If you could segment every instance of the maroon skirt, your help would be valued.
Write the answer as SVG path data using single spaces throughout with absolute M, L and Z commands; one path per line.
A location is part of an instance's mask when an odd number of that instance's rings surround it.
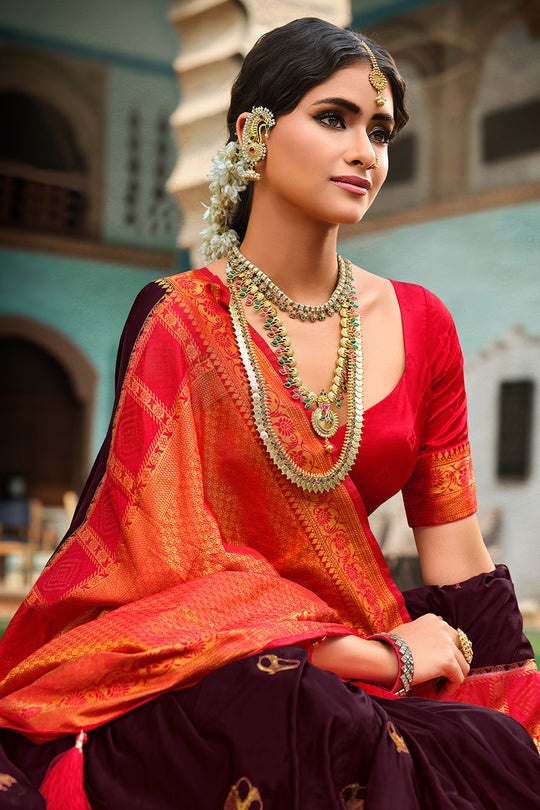
M 527 732 L 514 720 L 490 709 L 414 698 L 392 700 L 370 697 L 361 689 L 311 665 L 303 648 L 284 647 L 226 665 L 193 687 L 165 694 L 90 732 L 84 749 L 86 789 L 93 810 L 276 810 L 358 810 L 363 807 L 390 810 L 499 808 L 518 810 L 540 808 L 540 758 Z M 37 746 L 12 731 L 1 731 L 0 772 L 13 776 L 18 782 L 0 794 L 0 807 L 32 810 L 46 806 L 38 791 L 51 757 L 73 745 L 72 737 Z
M 289 645 L 229 663 L 191 687 L 165 694 L 90 732 L 84 749 L 86 788 L 93 810 L 345 810 L 481 810 L 540 810 L 540 758 L 530 737 L 518 722 L 498 712 L 474 706 L 409 697 L 393 700 L 370 696 L 358 686 L 310 665 L 306 650 Z M 507 570 L 499 566 L 497 571 L 448 588 L 423 588 L 405 595 L 412 616 L 432 610 L 465 629 L 475 645 L 475 666 L 513 662 L 531 656 L 531 648 L 521 631 L 521 620 Z M 46 804 L 38 790 L 52 757 L 74 745 L 71 737 L 39 745 L 14 732 L 0 728 L 0 809 L 44 810 Z M 4 774 L 18 780 L 10 785 Z

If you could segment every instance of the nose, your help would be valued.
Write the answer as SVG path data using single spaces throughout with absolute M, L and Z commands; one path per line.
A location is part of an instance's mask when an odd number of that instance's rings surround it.
M 345 156 L 346 161 L 351 165 L 362 165 L 366 167 L 370 166 L 376 161 L 376 154 L 367 132 L 364 129 L 363 131 L 351 132 L 351 142 Z

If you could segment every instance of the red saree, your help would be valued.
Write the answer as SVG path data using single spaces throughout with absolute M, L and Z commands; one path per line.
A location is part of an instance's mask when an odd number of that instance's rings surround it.
M 356 485 L 363 476 L 379 481 L 379 493 L 368 492 L 373 505 L 404 486 L 410 521 L 447 522 L 475 512 L 474 488 L 466 438 L 460 357 L 448 319 L 435 314 L 433 300 L 409 285 L 395 285 L 402 308 L 408 371 L 384 404 L 407 410 L 410 427 L 403 436 L 389 430 L 377 434 L 369 430 L 384 410 L 377 406 L 366 414 L 365 443 L 350 477 L 329 493 L 304 494 L 275 470 L 254 429 L 246 383 L 226 309 L 226 291 L 201 270 L 165 280 L 150 313 L 137 303 L 120 356 L 119 389 L 111 431 L 72 530 L 17 613 L 0 644 L 0 725 L 40 742 L 100 726 L 159 695 L 193 684 L 224 665 L 263 650 L 327 635 L 354 632 L 363 635 L 389 629 L 409 619 L 404 599 L 393 583 L 369 526 L 363 501 Z M 272 417 L 290 454 L 303 466 L 317 472 L 332 465 L 299 406 L 285 397 L 272 357 L 257 340 L 272 402 Z M 490 672 L 491 682 L 485 689 L 477 679 L 466 698 L 491 706 L 494 692 L 507 696 L 495 706 L 516 716 L 538 743 L 540 732 L 538 673 L 528 664 L 519 666 L 520 690 L 529 689 L 529 704 L 511 698 L 507 671 Z M 434 355 L 419 363 L 407 307 L 418 317 L 419 300 L 424 301 L 425 329 L 433 333 Z M 390 442 L 390 459 L 402 456 L 400 463 L 377 462 L 370 468 L 360 468 L 369 454 L 385 459 L 384 442 Z

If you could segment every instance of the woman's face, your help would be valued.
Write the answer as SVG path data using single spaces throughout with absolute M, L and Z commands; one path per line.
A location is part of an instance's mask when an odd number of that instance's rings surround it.
M 389 85 L 383 91 L 386 101 L 382 107 L 376 104 L 376 92 L 368 80 L 370 65 L 357 63 L 333 73 L 326 81 L 309 90 L 291 113 L 280 117 L 268 136 L 266 160 L 256 166 L 262 178 L 256 183 L 254 205 L 258 194 L 270 194 L 272 203 L 281 206 L 285 216 L 302 214 L 328 224 L 352 224 L 360 220 L 374 200 L 386 177 L 388 169 L 388 144 L 394 128 L 393 103 Z

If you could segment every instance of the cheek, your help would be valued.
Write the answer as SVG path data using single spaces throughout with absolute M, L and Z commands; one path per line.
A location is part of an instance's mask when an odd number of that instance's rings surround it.
M 312 128 L 288 122 L 287 127 L 275 132 L 274 140 L 269 142 L 267 160 L 269 172 L 289 173 L 296 176 L 297 182 L 302 182 L 302 173 L 306 172 L 321 164 L 323 157 L 323 148 Z M 310 174 L 308 173 L 305 180 L 309 180 Z

